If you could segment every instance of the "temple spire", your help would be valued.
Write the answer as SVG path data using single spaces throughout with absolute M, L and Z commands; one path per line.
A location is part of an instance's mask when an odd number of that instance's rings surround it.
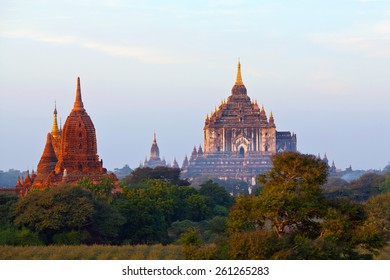
M 57 120 L 57 115 L 56 102 L 55 104 L 55 108 L 53 114 L 54 114 L 54 118 L 52 128 L 51 134 L 55 137 L 59 134 L 60 131 L 59 130 Z
M 237 73 L 235 85 L 243 85 L 243 83 L 241 73 L 241 66 L 240 61 L 239 59 L 238 64 Z
M 86 109 L 84 109 L 82 100 L 81 95 L 80 78 L 79 76 L 77 79 L 76 95 L 76 99 L 75 99 L 73 111 L 83 111 Z

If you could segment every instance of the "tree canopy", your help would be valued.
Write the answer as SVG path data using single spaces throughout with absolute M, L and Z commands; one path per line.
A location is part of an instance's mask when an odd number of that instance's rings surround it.
M 358 252 L 357 248 L 362 247 L 372 251 L 383 246 L 383 234 L 373 227 L 367 227 L 366 223 L 368 216 L 361 204 L 344 200 L 327 200 L 324 196 L 322 188 L 327 176 L 327 166 L 313 155 L 306 155 L 294 152 L 279 153 L 273 157 L 273 168 L 268 172 L 259 176 L 261 191 L 260 195 L 244 196 L 237 199 L 230 213 L 228 223 L 231 234 L 229 241 L 229 257 L 233 258 L 254 259 L 258 258 L 275 259 L 351 259 L 366 258 L 373 255 Z
M 158 166 L 154 168 L 142 167 L 136 168 L 131 174 L 127 176 L 122 180 L 124 184 L 130 187 L 135 187 L 140 186 L 142 187 L 145 182 L 151 179 L 159 179 L 163 181 L 169 182 L 175 185 L 180 186 L 187 186 L 191 184 L 187 180 L 180 179 L 180 172 L 181 172 L 179 168 L 173 168 L 162 166 Z

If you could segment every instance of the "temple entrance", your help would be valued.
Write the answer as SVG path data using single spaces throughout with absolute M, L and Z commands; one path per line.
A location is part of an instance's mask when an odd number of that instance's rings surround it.
M 242 157 L 244 157 L 245 153 L 245 151 L 243 147 L 240 147 L 239 151 L 239 155 Z

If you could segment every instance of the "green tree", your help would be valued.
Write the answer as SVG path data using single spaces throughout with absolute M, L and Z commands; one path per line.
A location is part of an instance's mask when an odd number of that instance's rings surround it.
M 145 168 L 137 168 L 129 175 L 124 178 L 123 181 L 127 186 L 132 187 L 143 187 L 146 182 L 151 179 L 158 179 L 167 182 L 171 183 L 178 186 L 189 186 L 189 181 L 180 179 L 180 172 L 181 172 L 179 168 L 172 168 L 163 166 L 159 166 L 155 168 L 143 167 Z
M 387 242 L 390 242 L 390 206 L 389 208 L 390 202 L 390 191 L 382 194 L 375 196 L 369 199 L 364 205 L 366 210 L 368 214 L 368 223 L 369 223 L 382 232 Z
M 229 241 L 229 258 L 236 258 L 250 259 L 259 258 L 282 259 L 348 259 L 371 258 L 372 254 L 361 253 L 357 249 L 362 247 L 372 251 L 383 246 L 382 235 L 375 228 L 366 226 L 367 214 L 363 206 L 355 202 L 343 200 L 326 200 L 322 192 L 322 186 L 326 180 L 327 168 L 324 163 L 313 156 L 290 152 L 278 154 L 273 157 L 273 168 L 268 172 L 258 177 L 263 191 L 259 195 L 238 197 L 231 211 L 228 224 L 231 234 Z
M 382 193 L 389 193 L 390 191 L 390 175 L 385 175 L 384 180 L 380 185 L 380 187 L 379 188 Z
M 113 178 L 108 175 L 101 177 L 100 180 L 95 184 L 90 178 L 86 177 L 85 177 L 77 182 L 78 186 L 80 186 L 86 188 L 92 192 L 97 198 L 102 199 L 108 202 L 111 202 L 113 198 L 113 194 L 112 192 L 114 188 L 114 182 L 115 184 L 114 178 Z
M 187 208 L 187 212 L 191 220 L 195 221 L 199 221 L 204 220 L 210 217 L 212 212 L 212 208 L 210 207 L 209 200 L 207 197 L 199 194 L 193 194 L 188 197 L 187 196 L 186 202 L 188 206 Z
M 16 194 L 6 193 L 0 193 L 0 229 L 12 225 L 13 221 L 13 215 L 12 210 L 13 206 L 17 203 L 18 198 Z
M 293 152 L 284 152 L 273 157 L 273 167 L 269 172 L 259 175 L 259 180 L 262 190 L 258 206 L 264 218 L 271 221 L 272 226 L 280 238 L 287 230 L 318 230 L 318 222 L 315 220 L 323 217 L 325 210 L 325 199 L 322 192 L 322 185 L 326 182 L 327 170 L 326 164 L 312 155 L 306 155 Z
M 363 202 L 367 200 L 371 197 L 381 193 L 380 187 L 383 182 L 385 178 L 383 175 L 372 173 L 364 173 L 359 179 L 351 181 L 349 185 L 346 188 L 348 198 L 356 201 Z
M 78 186 L 65 186 L 63 187 L 49 188 L 42 190 L 32 190 L 24 197 L 19 199 L 15 206 L 14 213 L 15 217 L 14 224 L 20 228 L 25 227 L 34 232 L 38 233 L 41 238 L 45 243 L 62 242 L 66 244 L 93 243 L 99 242 L 106 243 L 115 236 L 120 226 L 124 222 L 118 212 L 106 202 L 102 200 L 95 200 L 93 194 L 85 188 Z M 76 237 L 82 238 L 76 241 Z
M 218 205 L 223 206 L 227 208 L 231 207 L 233 203 L 233 199 L 230 195 L 225 189 L 225 188 L 217 183 L 216 183 L 211 180 L 209 180 L 200 185 L 199 194 L 200 194 L 209 198 L 211 205 L 212 209 L 213 208 Z
M 19 226 L 24 226 L 46 237 L 46 241 L 50 242 L 53 234 L 63 231 L 79 230 L 87 227 L 92 221 L 93 207 L 92 194 L 88 191 L 81 188 L 68 186 L 60 188 L 50 188 L 43 190 L 30 191 L 27 195 L 19 200 L 15 208 L 15 224 Z

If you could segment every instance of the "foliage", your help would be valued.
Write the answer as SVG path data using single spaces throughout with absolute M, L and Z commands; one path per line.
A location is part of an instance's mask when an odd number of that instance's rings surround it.
M 234 205 L 229 213 L 228 226 L 229 232 L 232 233 L 243 231 L 253 230 L 264 225 L 264 217 L 260 211 L 258 206 L 259 204 L 259 196 L 255 196 L 239 196 L 237 197 Z
M 189 181 L 180 179 L 180 172 L 181 172 L 179 168 L 172 168 L 163 166 L 159 166 L 155 168 L 143 167 L 145 168 L 137 168 L 129 175 L 125 177 L 122 181 L 129 187 L 135 188 L 138 187 L 143 187 L 145 182 L 151 179 L 159 179 L 163 181 L 168 182 L 178 186 L 189 186 Z
M 30 230 L 24 227 L 20 229 L 15 228 L 15 227 L 10 226 L 0 229 L 0 245 L 15 245 L 19 246 L 32 245 L 42 245 L 43 243 L 40 239 L 37 233 Z
M 218 205 L 223 206 L 227 208 L 231 207 L 233 203 L 233 199 L 225 189 L 225 188 L 217 183 L 216 183 L 211 180 L 209 180 L 200 185 L 199 194 L 205 196 L 209 197 L 209 200 L 212 208 L 213 208 Z
M 326 188 L 339 187 L 344 187 L 348 186 L 348 182 L 345 180 L 339 177 L 335 176 L 330 176 L 332 177 L 328 177 L 326 182 L 324 186 L 325 190 Z
M 12 225 L 13 217 L 12 208 L 15 204 L 17 202 L 18 198 L 16 194 L 6 193 L 0 193 L 0 229 L 4 227 L 8 227 L 8 226 Z
M 246 231 L 239 233 L 234 233 L 230 236 L 229 241 L 229 258 L 234 259 L 243 259 L 247 260 L 264 259 L 272 259 L 273 255 L 277 252 L 284 248 L 283 242 L 277 235 L 272 232 L 267 230 L 260 229 L 253 231 Z
M 78 231 L 72 230 L 70 231 L 62 232 L 54 234 L 52 238 L 53 242 L 53 244 L 62 245 L 79 245 L 88 240 L 90 234 L 86 231 Z
M 380 184 L 379 188 L 382 194 L 383 193 L 389 193 L 390 191 L 390 175 L 385 175 L 383 182 Z
M 90 178 L 86 177 L 85 177 L 77 182 L 78 186 L 84 187 L 91 191 L 97 198 L 104 200 L 108 202 L 112 202 L 113 198 L 112 190 L 114 189 L 114 179 L 111 177 L 107 175 L 108 176 L 103 176 L 99 181 L 99 182 L 95 184 Z
M 327 169 L 323 162 L 310 155 L 303 155 L 298 153 L 289 152 L 276 155 L 273 159 L 273 168 L 268 172 L 258 177 L 263 191 L 260 195 L 238 197 L 230 213 L 228 223 L 230 232 L 228 257 L 236 259 L 349 259 L 370 258 L 373 254 L 361 253 L 356 250 L 361 247 L 373 252 L 383 246 L 383 235 L 371 226 L 367 225 L 368 216 L 363 206 L 354 202 L 343 200 L 326 200 L 322 192 L 322 186 L 326 181 Z
M 322 191 L 322 185 L 326 182 L 327 168 L 324 162 L 311 155 L 307 155 L 291 152 L 284 152 L 273 157 L 273 167 L 269 172 L 259 175 L 259 181 L 262 187 L 262 192 L 258 206 L 264 218 L 270 220 L 275 231 L 280 238 L 286 231 L 317 230 L 317 224 L 314 220 L 323 217 L 325 208 L 324 206 L 325 200 Z
M 56 232 L 72 230 L 76 230 L 83 229 L 92 222 L 93 208 L 92 196 L 90 192 L 79 187 L 72 187 L 68 186 L 61 188 L 50 188 L 40 191 L 29 192 L 27 195 L 19 200 L 15 208 L 15 224 L 19 226 L 24 226 L 41 234 L 52 236 Z
M 379 174 L 371 173 L 367 173 L 362 175 L 359 179 L 351 181 L 347 187 L 347 191 L 345 195 L 350 199 L 361 202 L 365 201 L 371 197 L 376 195 L 380 193 L 380 186 L 384 180 L 384 176 Z
M 230 203 L 228 195 L 224 188 L 212 182 L 206 185 L 203 190 L 204 194 L 199 190 L 185 186 L 177 186 L 170 182 L 159 180 L 146 180 L 142 188 L 124 188 L 122 193 L 113 201 L 113 206 L 118 209 L 122 216 L 126 218 L 126 222 L 122 226 L 118 237 L 118 241 L 131 244 L 140 244 L 167 243 L 178 237 L 177 233 L 171 226 L 174 222 L 187 220 L 193 222 L 199 222 L 214 217 L 216 213 L 227 213 L 226 206 Z
M 370 172 L 372 173 L 366 173 L 359 177 L 359 178 L 348 183 L 340 178 L 336 177 L 330 177 L 324 187 L 325 192 L 325 196 L 330 199 L 336 199 L 340 198 L 352 200 L 360 202 L 366 201 L 371 197 L 375 196 L 381 193 L 386 192 L 386 190 L 390 190 L 390 176 L 385 174 L 379 174 Z
M 249 189 L 254 190 L 258 187 L 257 186 L 253 186 L 250 184 L 242 180 L 236 179 L 231 179 L 223 180 L 215 177 L 209 176 L 200 176 L 195 178 L 194 179 L 191 183 L 191 187 L 192 186 L 197 189 L 198 189 L 202 186 L 201 185 L 210 180 L 225 188 L 225 189 L 228 193 L 234 197 L 239 195 L 242 194 L 249 194 Z
M 175 242 L 181 244 L 181 239 L 179 242 L 178 240 L 179 236 L 180 236 L 183 234 L 192 230 L 194 230 L 198 227 L 198 223 L 187 219 L 186 220 L 178 221 L 173 222 L 169 228 L 168 231 L 168 235 L 173 239 L 177 241 Z
M 369 199 L 365 204 L 365 208 L 368 214 L 368 223 L 370 224 L 382 232 L 387 242 L 390 242 L 390 206 L 389 208 L 390 202 L 390 193 L 386 191 L 386 193 L 378 195 Z
M 15 216 L 14 224 L 19 227 L 25 227 L 32 231 L 37 233 L 44 242 L 48 244 L 53 243 L 78 244 L 82 242 L 92 243 L 96 242 L 107 243 L 115 236 L 124 220 L 116 210 L 104 201 L 100 200 L 95 200 L 93 194 L 87 189 L 77 186 L 65 186 L 63 187 L 50 188 L 42 190 L 31 191 L 24 197 L 18 200 L 15 206 L 14 212 Z M 79 232 L 75 235 L 73 232 Z M 76 236 L 80 237 L 77 240 Z
M 117 237 L 122 226 L 126 220 L 116 208 L 110 204 L 100 200 L 96 200 L 94 203 L 94 211 L 92 217 L 92 223 L 86 227 L 90 237 L 86 241 L 86 243 L 93 244 L 108 244 L 115 243 Z M 86 236 L 85 234 L 80 236 Z

